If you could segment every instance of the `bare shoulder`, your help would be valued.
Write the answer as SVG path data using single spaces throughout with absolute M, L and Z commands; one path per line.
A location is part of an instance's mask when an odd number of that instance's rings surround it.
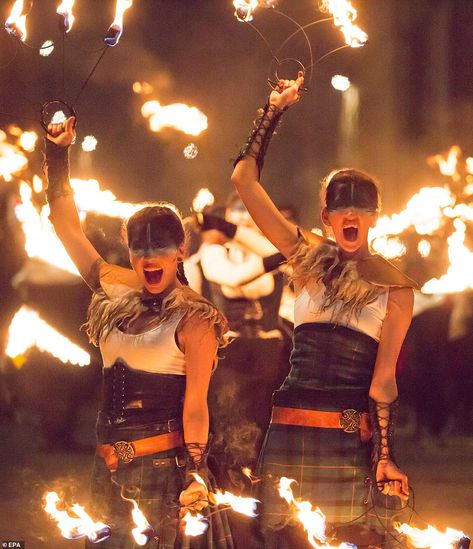
M 389 296 L 388 307 L 390 311 L 398 311 L 404 313 L 412 314 L 412 312 L 414 301 L 414 292 L 412 288 L 404 287 L 391 287 L 389 290 Z

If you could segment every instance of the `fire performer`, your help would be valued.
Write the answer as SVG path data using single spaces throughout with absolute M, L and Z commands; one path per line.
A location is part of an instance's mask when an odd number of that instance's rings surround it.
M 299 483 L 297 496 L 308 500 L 322 510 L 339 539 L 365 545 L 378 544 L 380 535 L 375 532 L 375 519 L 366 516 L 358 521 L 356 527 L 341 526 L 367 511 L 369 488 L 370 452 L 373 485 L 379 489 L 370 492 L 385 504 L 393 500 L 382 497 L 379 493 L 407 500 L 409 492 L 407 476 L 397 467 L 393 445 L 398 399 L 395 371 L 397 358 L 411 320 L 415 283 L 378 255 L 371 255 L 367 240 L 369 228 L 376 224 L 381 203 L 377 183 L 365 173 L 348 168 L 333 172 L 322 183 L 322 220 L 333 239 L 325 239 L 295 226 L 284 218 L 259 183 L 266 151 L 273 133 L 285 110 L 298 101 L 304 78 L 301 71 L 296 81 L 280 81 L 251 133 L 236 162 L 232 180 L 254 220 L 266 236 L 288 259 L 293 268 L 292 277 L 296 290 L 294 344 L 289 375 L 274 396 L 272 418 L 262 451 L 261 461 L 263 514 L 262 523 L 266 547 L 280 547 L 281 539 L 290 547 L 301 547 L 300 541 L 293 541 L 297 530 L 286 528 L 289 511 L 276 492 L 275 483 L 282 476 L 293 478 Z
M 86 326 L 91 341 L 99 345 L 104 363 L 103 376 L 103 395 L 97 422 L 97 445 L 92 488 L 96 517 L 110 525 L 113 534 L 101 547 L 120 548 L 136 547 L 131 536 L 130 505 L 122 496 L 135 498 L 156 533 L 153 548 L 192 546 L 230 549 L 233 545 L 225 513 L 213 513 L 209 520 L 208 534 L 189 542 L 189 538 L 180 539 L 178 525 L 179 504 L 207 512 L 207 488 L 192 476 L 197 472 L 209 485 L 211 481 L 206 464 L 209 426 L 207 392 L 218 346 L 224 342 L 227 322 L 217 309 L 188 287 L 182 266 L 185 234 L 180 217 L 171 208 L 162 205 L 146 207 L 136 213 L 128 220 L 127 231 L 131 270 L 108 264 L 101 258 L 82 231 L 69 180 L 68 148 L 75 141 L 74 118 L 70 117 L 65 123 L 49 125 L 46 143 L 47 196 L 55 230 L 85 281 L 94 292 Z

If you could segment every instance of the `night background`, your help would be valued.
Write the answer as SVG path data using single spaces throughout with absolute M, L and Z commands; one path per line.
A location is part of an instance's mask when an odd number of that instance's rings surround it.
M 208 187 L 222 204 L 231 190 L 232 162 L 248 134 L 257 109 L 266 103 L 271 56 L 264 42 L 250 26 L 237 21 L 230 0 L 137 0 L 125 16 L 125 30 L 118 46 L 110 48 L 77 102 L 78 140 L 71 154 L 71 176 L 94 179 L 124 202 L 171 201 L 187 216 L 198 189 Z M 404 208 L 409 198 L 423 186 L 446 185 L 450 181 L 425 160 L 458 144 L 466 156 L 473 155 L 473 5 L 471 0 L 355 0 L 359 25 L 370 37 L 366 47 L 344 49 L 315 67 L 307 95 L 286 113 L 266 159 L 262 181 L 277 204 L 295 206 L 305 227 L 319 226 L 319 182 L 331 169 L 349 166 L 367 171 L 381 180 L 384 211 L 389 215 Z M 40 508 L 42 493 L 55 485 L 68 486 L 81 502 L 86 502 L 88 477 L 93 455 L 93 428 L 100 377 L 99 356 L 78 330 L 85 317 L 89 294 L 83 283 L 25 285 L 12 295 L 9 281 L 18 268 L 14 257 L 19 248 L 2 227 L 0 251 L 6 266 L 0 296 L 3 303 L 2 340 L 17 308 L 24 302 L 35 305 L 45 319 L 94 355 L 92 365 L 84 368 L 60 363 L 43 352 L 32 351 L 21 368 L 2 358 L 1 434 L 2 440 L 0 539 L 27 539 L 27 549 L 80 546 L 80 542 L 64 541 Z M 471 402 L 473 356 L 472 320 L 466 336 L 452 347 L 447 340 L 448 322 L 455 303 L 451 295 L 413 323 L 418 333 L 409 337 L 400 362 L 400 393 L 407 403 L 399 459 L 416 489 L 416 505 L 420 514 L 439 528 L 452 527 L 473 534 L 473 426 Z M 73 103 L 101 51 L 103 37 L 113 18 L 114 0 L 77 0 L 74 10 L 76 21 L 65 41 L 65 91 L 63 87 L 62 47 L 53 0 L 36 0 L 27 21 L 29 48 L 0 30 L 0 130 L 12 124 L 41 133 L 37 120 L 42 102 L 55 97 Z M 182 103 L 199 108 L 208 118 L 208 129 L 196 137 L 171 129 L 154 134 L 139 111 L 145 101 L 157 99 L 163 105 Z M 275 49 L 295 30 L 294 24 L 274 11 L 260 8 L 253 21 Z M 307 29 L 316 59 L 344 43 L 341 33 L 329 22 Z M 359 92 L 359 106 L 347 131 L 342 94 L 330 85 L 334 74 L 346 75 Z M 303 25 L 321 17 L 315 0 L 279 0 L 279 9 Z M 307 50 L 300 34 L 284 48 L 284 57 L 295 57 L 308 64 Z M 421 423 L 426 404 L 432 415 L 444 416 L 431 424 L 427 439 L 420 439 L 411 412 Z M 28 156 L 30 173 L 41 173 L 42 157 L 39 146 Z M 86 154 L 79 145 L 87 134 L 98 139 L 97 150 Z M 39 56 L 37 48 L 47 40 L 59 40 L 50 56 Z M 137 80 L 152 85 L 150 94 L 136 94 L 132 87 Z M 185 159 L 182 150 L 191 142 L 199 148 L 196 159 Z M 0 0 L 0 22 L 6 21 L 13 2 Z M 0 179 L 2 201 L 15 183 Z M 293 65 L 282 77 L 293 78 L 297 69 Z M 423 270 L 407 259 L 412 274 Z M 435 277 L 446 271 L 443 260 Z M 448 385 L 448 391 L 439 396 L 437 389 Z

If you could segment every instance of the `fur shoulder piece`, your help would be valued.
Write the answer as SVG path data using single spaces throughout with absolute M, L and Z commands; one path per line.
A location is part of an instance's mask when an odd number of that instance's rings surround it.
M 321 312 L 333 307 L 333 315 L 332 319 L 335 323 L 343 315 L 358 317 L 364 307 L 376 300 L 387 288 L 375 285 L 361 278 L 358 273 L 356 260 L 341 261 L 338 252 L 338 247 L 326 241 L 317 247 L 301 240 L 295 253 L 288 262 L 293 268 L 291 279 L 297 286 L 310 288 L 321 284 L 325 286 L 324 294 L 321 306 Z
M 125 326 L 134 321 L 147 310 L 141 299 L 142 295 L 140 291 L 132 290 L 114 297 L 109 297 L 104 290 L 94 293 L 88 309 L 88 317 L 84 327 L 91 343 L 98 345 L 100 340 L 105 339 L 116 326 Z M 168 321 L 176 315 L 180 314 L 185 319 L 197 314 L 205 321 L 214 327 L 219 346 L 224 346 L 227 342 L 225 337 L 228 327 L 226 319 L 214 305 L 188 287 L 182 287 L 174 290 L 163 300 L 160 309 L 155 312 L 159 321 L 158 325 Z

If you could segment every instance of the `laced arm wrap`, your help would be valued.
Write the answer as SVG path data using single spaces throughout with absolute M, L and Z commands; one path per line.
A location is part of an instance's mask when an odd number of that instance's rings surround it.
M 209 486 L 209 470 L 207 464 L 207 460 L 209 452 L 209 441 L 206 444 L 189 442 L 190 443 L 185 443 L 186 456 L 185 475 L 185 487 L 188 487 L 193 481 L 200 481 L 193 475 L 199 475 L 208 488 Z
M 243 146 L 238 157 L 234 163 L 234 167 L 239 162 L 248 156 L 254 157 L 258 168 L 258 179 L 260 179 L 264 163 L 264 159 L 270 142 L 273 135 L 280 122 L 282 115 L 286 109 L 281 109 L 272 104 L 267 104 L 264 108 L 259 111 L 258 116 L 254 123 L 254 127 L 251 132 L 246 142 Z
M 57 198 L 61 196 L 66 196 L 73 195 L 73 191 L 70 184 L 69 173 L 69 148 L 59 146 L 47 138 L 45 140 L 45 162 L 44 169 L 47 176 L 48 184 L 46 191 L 46 196 L 48 203 L 52 203 Z
M 389 460 L 396 463 L 394 451 L 394 431 L 398 413 L 399 405 L 399 401 L 398 397 L 393 403 L 378 402 L 370 398 L 369 403 L 370 419 L 373 431 L 372 469 L 375 476 L 377 467 L 379 461 L 385 461 Z

